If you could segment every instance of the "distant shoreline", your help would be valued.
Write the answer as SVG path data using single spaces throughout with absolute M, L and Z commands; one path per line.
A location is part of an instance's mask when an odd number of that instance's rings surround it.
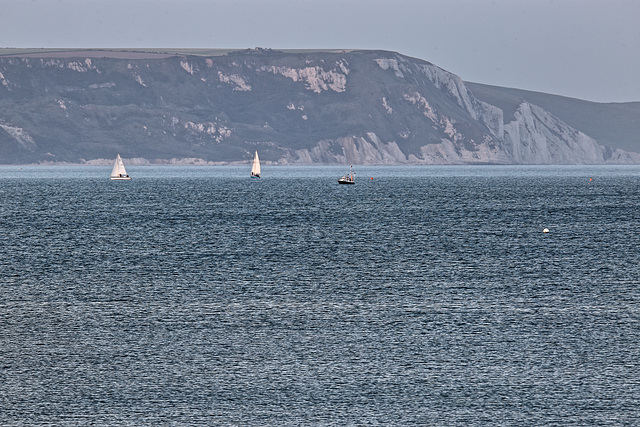
M 150 160 L 138 158 L 123 158 L 127 167 L 130 166 L 243 166 L 250 165 L 251 161 L 223 162 L 217 162 L 207 161 L 200 159 L 196 160 L 180 159 L 163 160 L 159 159 L 155 160 Z M 113 166 L 114 159 L 95 159 L 90 161 L 80 162 L 63 162 L 47 161 L 35 163 L 0 163 L 0 167 L 21 166 L 28 166 L 32 167 L 45 166 L 61 167 L 70 166 L 95 166 L 99 167 L 108 166 Z M 263 162 L 264 165 L 271 166 L 275 165 L 268 162 Z
M 628 163 L 571 164 L 509 164 L 487 163 L 462 164 L 361 164 L 354 163 L 354 167 L 362 167 L 366 168 L 373 167 L 411 168 L 420 167 L 430 168 L 449 167 L 472 168 L 483 167 L 512 168 L 551 167 L 568 168 L 629 167 L 638 168 L 640 164 Z M 252 163 L 247 161 L 229 162 L 171 162 L 167 161 L 161 162 L 134 162 L 129 159 L 124 158 L 127 168 L 132 167 L 183 167 L 187 166 L 202 167 L 250 167 Z M 18 168 L 27 167 L 31 168 L 48 167 L 60 168 L 69 167 L 94 167 L 101 168 L 113 166 L 113 160 L 105 161 L 91 161 L 83 163 L 49 162 L 22 164 L 0 164 L 0 168 Z M 263 161 L 261 165 L 271 167 L 295 168 L 302 167 L 344 167 L 344 164 L 330 163 L 323 164 L 315 163 L 280 163 Z

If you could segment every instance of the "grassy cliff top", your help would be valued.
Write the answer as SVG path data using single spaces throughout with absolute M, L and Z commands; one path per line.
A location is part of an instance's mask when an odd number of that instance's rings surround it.
M 256 50 L 254 51 L 267 50 L 261 48 L 245 49 L 239 48 L 235 49 L 227 48 L 0 48 L 0 56 L 59 57 L 73 57 L 78 56 L 91 57 L 137 58 L 164 57 L 178 55 L 213 56 L 222 56 L 234 52 Z M 351 50 L 337 49 L 277 49 L 277 51 L 288 53 L 299 53 L 322 52 L 332 53 L 339 52 L 346 52 Z

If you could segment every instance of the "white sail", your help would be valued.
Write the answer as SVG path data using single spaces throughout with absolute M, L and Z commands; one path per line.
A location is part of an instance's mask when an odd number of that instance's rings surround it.
M 127 173 L 122 159 L 119 154 L 118 154 L 113 167 L 111 174 L 111 179 L 130 179 L 130 178 Z
M 252 167 L 251 172 L 251 176 L 255 176 L 259 178 L 261 171 L 260 163 L 257 151 L 255 151 L 255 153 Z

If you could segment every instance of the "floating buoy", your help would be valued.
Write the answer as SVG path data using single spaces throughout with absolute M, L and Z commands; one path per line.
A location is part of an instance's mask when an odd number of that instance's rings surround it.
M 549 229 L 548 228 L 544 228 L 543 231 L 543 233 L 549 233 Z
M 370 177 L 370 180 L 373 180 L 373 177 Z

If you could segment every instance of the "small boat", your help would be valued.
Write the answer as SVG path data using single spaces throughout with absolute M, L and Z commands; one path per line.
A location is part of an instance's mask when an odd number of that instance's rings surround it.
M 131 178 L 127 173 L 122 159 L 119 154 L 118 154 L 113 167 L 110 178 L 112 180 L 130 180 Z
M 351 164 L 349 172 L 347 173 L 342 177 L 338 179 L 338 183 L 341 184 L 355 184 L 355 174 L 352 169 L 352 165 Z
M 251 178 L 260 178 L 261 169 L 260 165 L 260 161 L 256 150 L 255 153 L 251 171 Z

